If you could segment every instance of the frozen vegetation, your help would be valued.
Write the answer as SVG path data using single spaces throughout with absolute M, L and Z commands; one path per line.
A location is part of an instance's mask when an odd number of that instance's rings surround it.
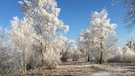
M 129 75 L 134 76 L 135 74 L 135 38 L 134 34 L 131 35 L 124 46 L 121 46 L 121 47 L 117 45 L 119 41 L 116 34 L 115 29 L 119 26 L 115 23 L 110 23 L 111 19 L 109 18 L 108 17 L 108 13 L 106 9 L 102 9 L 100 12 L 96 11 L 91 14 L 89 19 L 90 23 L 88 27 L 83 29 L 78 37 L 77 41 L 70 39 L 63 35 L 64 32 L 66 34 L 69 30 L 69 26 L 64 24 L 64 22 L 58 18 L 59 16 L 60 10 L 61 9 L 57 7 L 57 2 L 54 0 L 25 0 L 19 2 L 21 6 L 21 12 L 24 13 L 24 17 L 20 20 L 16 15 L 11 22 L 11 28 L 6 31 L 4 31 L 0 25 L 0 76 L 23 76 L 36 75 L 40 76 L 45 75 L 58 75 L 80 76 L 78 75 L 87 76 L 118 76 Z M 132 7 L 130 7 L 127 18 L 125 18 L 132 22 L 131 28 L 134 24 L 133 19 L 130 14 L 134 11 L 132 3 L 131 2 Z M 128 3 L 129 1 L 125 0 L 124 2 Z M 135 0 L 130 1 L 133 2 L 135 3 Z

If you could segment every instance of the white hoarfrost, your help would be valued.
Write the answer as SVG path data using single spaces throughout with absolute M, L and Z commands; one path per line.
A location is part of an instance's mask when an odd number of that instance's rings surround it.
M 135 52 L 132 48 L 131 50 L 127 45 L 123 47 L 123 62 L 134 62 L 135 60 Z
M 114 53 L 113 56 L 110 61 L 117 62 L 134 62 L 135 60 L 135 51 L 127 46 L 126 44 L 125 46 L 121 47 L 117 47 L 119 48 L 115 50 L 117 51 L 111 51 Z
M 32 45 L 33 47 L 35 40 L 34 42 L 33 37 L 35 37 L 36 33 L 34 30 L 35 29 L 31 26 L 33 23 L 32 19 L 31 19 L 27 17 L 25 17 L 21 20 L 18 19 L 18 17 L 14 17 L 14 18 L 11 22 L 12 27 L 8 32 L 9 38 L 12 43 L 14 48 L 15 48 L 15 50 L 21 53 L 21 57 L 20 58 L 21 62 L 20 63 L 22 67 L 21 69 L 24 74 L 26 71 L 26 66 L 28 62 L 29 64 L 30 58 L 33 52 L 33 48 Z
M 13 49 L 11 44 L 9 44 L 11 43 L 7 41 L 7 44 L 4 40 L 5 34 L 3 33 L 5 33 L 2 28 L 0 25 L 0 76 L 7 76 L 14 75 L 12 76 L 19 74 L 20 72 L 19 73 L 20 66 L 19 68 L 20 64 L 19 63 L 18 65 L 19 59 L 18 56 L 19 58 L 19 54 L 17 51 L 16 53 L 14 49 Z
M 44 65 L 44 62 L 56 61 L 60 59 L 60 52 L 62 49 L 60 48 L 63 48 L 63 45 L 56 45 L 58 44 L 59 40 L 59 35 L 63 35 L 62 34 L 64 31 L 65 33 L 69 31 L 69 26 L 65 25 L 64 25 L 63 21 L 58 19 L 60 8 L 57 7 L 57 2 L 54 0 L 26 0 L 18 2 L 20 3 L 22 7 L 21 10 L 25 15 L 21 20 L 16 17 L 11 21 L 11 24 L 12 26 L 8 33 L 9 33 L 9 37 L 12 42 L 13 43 L 16 50 L 22 53 L 22 57 L 21 55 L 22 61 L 22 70 L 24 74 L 26 70 L 27 63 L 31 63 L 27 61 L 32 58 L 30 57 L 34 57 L 34 64 L 38 63 Z M 58 66 L 59 62 L 57 62 L 53 64 L 55 65 L 56 63 Z M 48 64 L 45 66 L 49 66 L 49 64 Z M 40 62 L 38 61 L 41 59 L 41 61 Z M 49 58 L 49 60 L 47 59 L 45 58 Z M 50 63 L 51 65 L 54 63 Z M 39 59 L 40 56 L 41 58 L 40 59 Z M 57 40 L 58 42 L 56 42 Z M 63 43 L 62 41 L 61 43 Z
M 56 67 L 61 61 L 60 62 L 60 57 L 59 53 L 55 52 L 52 48 L 53 47 L 48 47 L 50 48 L 44 55 L 44 60 L 45 62 L 44 63 L 48 69 L 52 69 L 56 68 Z
M 107 54 L 110 49 L 110 47 L 112 47 L 117 41 L 117 40 L 114 29 L 115 29 L 117 25 L 116 24 L 112 24 L 110 23 L 110 19 L 107 18 L 108 14 L 106 10 L 104 9 L 100 12 L 96 12 L 92 13 L 92 15 L 90 17 L 90 24 L 88 28 L 82 31 L 78 39 L 78 46 L 79 48 L 84 50 L 84 52 L 85 50 L 88 58 L 88 61 L 90 60 L 89 58 L 93 57 L 96 58 L 99 63 L 103 63 L 101 62 L 106 61 L 107 57 L 106 55 L 109 55 Z
M 74 48 L 75 43 L 74 40 L 69 39 L 65 37 L 62 35 L 58 35 L 58 39 L 56 40 L 54 40 L 54 42 L 55 43 L 52 45 L 57 47 L 54 49 L 58 49 L 60 53 L 61 60 L 63 61 L 67 61 L 67 59 L 72 57 L 72 52 L 74 51 L 70 49 Z

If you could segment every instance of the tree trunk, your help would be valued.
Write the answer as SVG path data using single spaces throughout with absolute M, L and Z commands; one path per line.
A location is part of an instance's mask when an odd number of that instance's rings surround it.
M 103 58 L 103 51 L 102 53 L 101 51 L 100 56 L 99 64 L 102 64 Z
M 90 51 L 88 51 L 88 60 L 87 60 L 89 63 L 90 59 Z
M 104 39 L 105 38 L 101 37 L 100 46 L 101 50 L 100 53 L 100 57 L 99 64 L 102 64 L 103 58 L 103 43 Z
M 43 44 L 41 42 L 41 53 L 42 57 L 41 60 L 41 64 L 42 66 L 44 61 L 43 58 L 44 57 L 43 53 L 44 55 L 43 50 Z M 41 40 L 42 42 L 42 39 Z M 46 47 L 45 46 L 45 48 L 46 48 Z
M 42 66 L 44 61 L 43 59 L 44 55 L 43 57 L 43 49 L 41 49 L 42 58 L 41 61 Z
M 90 55 L 88 53 L 88 60 L 87 60 L 89 63 L 90 59 Z
M 34 49 L 34 67 L 36 67 L 36 51 Z
M 22 52 L 22 73 L 25 74 L 26 72 L 26 67 L 25 56 L 25 52 L 26 51 Z

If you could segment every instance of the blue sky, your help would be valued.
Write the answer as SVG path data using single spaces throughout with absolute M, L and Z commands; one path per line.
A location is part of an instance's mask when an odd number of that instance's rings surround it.
M 123 21 L 124 16 L 125 12 L 125 10 L 121 2 L 118 3 L 114 6 L 111 5 L 112 0 L 56 0 L 59 8 L 61 8 L 61 11 L 59 17 L 65 24 L 70 26 L 70 33 L 69 31 L 66 35 L 68 38 L 76 40 L 80 33 L 82 29 L 88 28 L 87 27 L 90 23 L 88 19 L 89 19 L 90 14 L 95 11 L 99 11 L 100 12 L 104 7 L 108 12 L 109 16 L 107 17 L 111 19 L 111 23 L 117 23 L 118 25 L 116 29 L 116 32 L 120 42 L 120 45 L 123 45 L 126 41 L 129 36 L 130 32 L 126 32 L 128 31 L 123 27 L 125 27 L 125 23 Z M 0 26 L 1 24 L 4 28 L 8 28 L 10 26 L 10 22 L 14 16 L 19 16 L 17 17 L 22 18 L 24 15 L 20 11 L 21 6 L 17 2 L 21 0 L 1 0 L 0 3 Z

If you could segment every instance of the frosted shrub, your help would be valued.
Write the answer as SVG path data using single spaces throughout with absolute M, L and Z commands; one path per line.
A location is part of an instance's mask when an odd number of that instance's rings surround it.
M 122 62 L 123 60 L 123 51 L 121 47 L 118 47 L 116 50 L 111 53 L 112 55 L 112 56 L 109 60 L 109 62 Z
M 123 58 L 122 56 L 117 54 L 117 55 L 114 56 L 107 61 L 111 62 L 122 62 Z
M 62 63 L 63 62 L 69 61 L 67 60 L 72 58 L 72 52 L 71 51 L 67 51 L 63 53 L 61 59 Z
M 123 59 L 124 57 L 123 61 L 124 59 L 124 62 L 133 62 L 135 59 L 135 52 L 131 50 L 127 50 L 126 54 L 125 52 Z
M 50 51 L 46 51 L 44 55 L 44 60 L 45 66 L 49 69 L 55 69 L 58 64 L 59 66 L 60 60 L 60 55 L 52 50 L 48 50 Z
M 20 69 L 19 61 L 18 57 L 19 59 L 19 54 L 14 51 L 11 51 L 11 49 L 6 47 L 2 47 L 4 48 L 0 48 L 0 76 L 13 76 L 21 74 L 20 73 L 19 69 Z
M 77 61 L 82 58 L 84 57 L 82 52 L 80 51 L 75 51 L 73 55 L 73 61 Z
M 134 62 L 135 60 L 135 54 L 134 50 L 132 50 L 126 46 L 125 46 L 122 48 L 119 47 L 114 55 L 109 61 L 112 62 Z

